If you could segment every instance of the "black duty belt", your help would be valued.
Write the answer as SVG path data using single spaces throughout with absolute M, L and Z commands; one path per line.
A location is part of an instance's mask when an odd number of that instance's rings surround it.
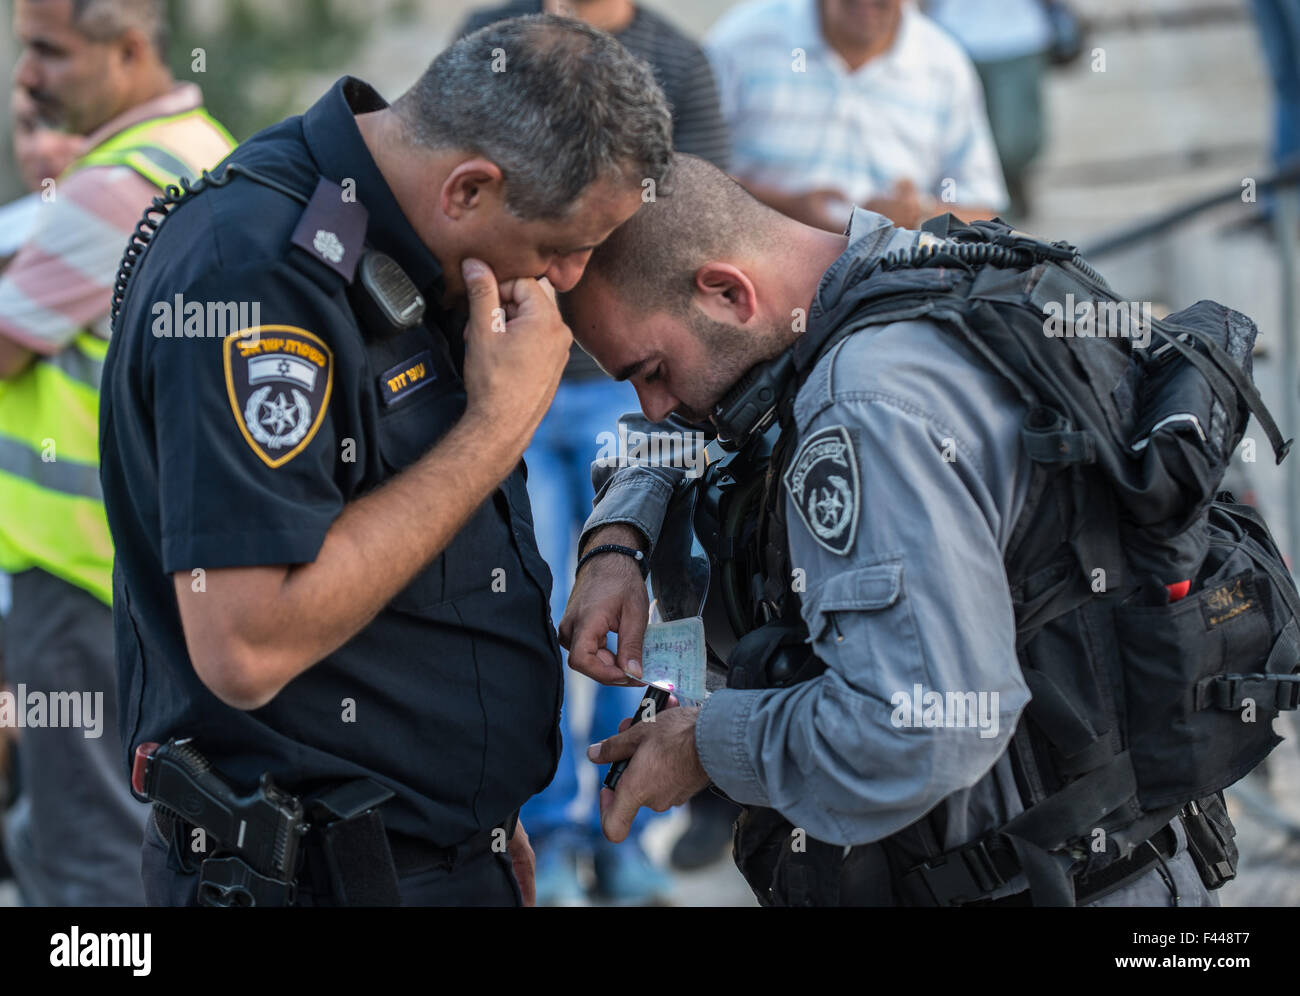
M 1025 891 L 996 899 L 954 899 L 954 897 L 986 897 L 1007 884 L 1020 872 L 1019 862 L 1010 846 L 1000 846 L 981 840 L 946 853 L 939 858 L 917 866 L 902 877 L 901 885 L 908 905 L 1029 905 L 1029 893 Z M 1075 900 L 1077 905 L 1083 905 L 1101 898 L 1134 880 L 1159 861 L 1174 857 L 1178 840 L 1172 827 L 1167 825 L 1125 858 L 1117 860 L 1091 876 L 1075 878 Z
M 490 851 L 499 840 L 512 838 L 518 819 L 517 811 L 491 831 L 478 834 L 466 841 L 452 847 L 441 847 L 426 840 L 391 831 L 387 835 L 395 868 L 400 878 L 438 867 L 450 869 Z M 176 839 L 182 854 L 190 854 L 189 839 L 194 827 L 178 817 L 165 807 L 153 805 L 153 821 L 164 841 Z M 314 838 L 309 835 L 304 842 L 304 850 L 309 853 L 303 863 L 304 873 L 309 876 L 314 863 L 311 859 Z M 504 838 L 497 834 L 496 830 L 504 830 Z

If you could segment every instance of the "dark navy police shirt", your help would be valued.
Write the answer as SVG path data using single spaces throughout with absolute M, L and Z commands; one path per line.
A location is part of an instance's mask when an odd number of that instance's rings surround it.
M 191 574 L 197 591 L 210 568 L 311 563 L 342 509 L 426 453 L 464 412 L 462 317 L 440 311 L 440 266 L 407 222 L 361 139 L 353 115 L 386 106 L 369 85 L 345 77 L 305 114 L 273 126 L 238 148 L 229 158 L 295 191 L 312 205 L 241 176 L 184 201 L 161 226 L 129 286 L 104 372 L 101 419 L 101 478 L 116 548 L 115 613 L 122 737 L 129 754 L 142 742 L 188 736 L 237 787 L 250 790 L 264 771 L 291 790 L 305 794 L 336 780 L 370 776 L 398 793 L 381 811 L 390 830 L 448 847 L 498 824 L 548 782 L 556 767 L 562 678 L 559 651 L 548 608 L 551 577 L 536 548 L 522 464 L 479 509 L 447 548 L 347 644 L 289 683 L 269 705 L 249 713 L 226 706 L 201 683 L 188 659 L 171 574 Z M 359 287 L 354 270 L 363 242 L 399 263 L 429 304 L 423 323 L 396 335 L 353 307 Z

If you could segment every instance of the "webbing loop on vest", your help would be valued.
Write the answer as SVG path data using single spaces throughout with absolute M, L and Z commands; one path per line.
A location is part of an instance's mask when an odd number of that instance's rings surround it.
M 1240 710 L 1247 699 L 1283 712 L 1300 708 L 1300 674 L 1271 674 L 1253 673 L 1221 675 L 1207 679 L 1197 687 L 1196 706 L 1199 711 L 1208 708 L 1230 711 Z
M 1059 413 L 1041 405 L 1032 407 L 1027 413 L 1021 431 L 1021 437 L 1027 453 L 1034 462 L 1058 466 L 1077 463 L 1090 464 L 1096 462 L 1097 454 L 1096 441 L 1090 432 L 1070 429 L 1068 421 Z

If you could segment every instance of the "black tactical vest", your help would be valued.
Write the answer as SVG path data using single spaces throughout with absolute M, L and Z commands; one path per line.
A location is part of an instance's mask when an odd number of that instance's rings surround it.
M 746 536 L 724 536 L 737 575 L 756 568 L 746 634 L 729 657 L 732 687 L 782 687 L 818 675 L 825 666 L 809 656 L 797 596 L 784 581 L 791 576 L 781 479 L 797 444 L 791 414 L 795 392 L 816 364 L 844 335 L 923 316 L 958 336 L 1013 385 L 1028 408 L 1021 437 L 1034 466 L 1029 492 L 1003 560 L 1015 610 L 1018 660 L 1032 695 L 1008 749 L 1025 811 L 985 837 L 943 854 L 931 815 L 879 843 L 844 850 L 810 841 L 802 854 L 791 849 L 789 824 L 770 810 L 748 809 L 738 825 L 735 858 L 762 901 L 786 904 L 980 904 L 1023 870 L 1035 905 L 1069 905 L 1098 898 L 1145 870 L 1148 843 L 1174 818 L 1182 818 L 1201 877 L 1213 889 L 1234 875 L 1236 851 L 1220 790 L 1247 774 L 1279 741 L 1270 724 L 1280 710 L 1297 708 L 1300 685 L 1300 596 L 1262 519 L 1216 490 L 1253 411 L 1281 461 L 1287 448 L 1249 378 L 1255 326 L 1244 316 L 1207 301 L 1156 322 L 1147 348 L 1094 323 L 1090 335 L 1048 335 L 1051 302 L 1089 302 L 1095 323 L 1113 319 L 1116 294 L 1067 244 L 1047 244 L 992 221 L 966 226 L 949 216 L 930 223 L 919 247 L 863 263 L 851 316 L 834 327 L 810 327 L 795 348 L 796 375 L 785 395 L 762 500 Z

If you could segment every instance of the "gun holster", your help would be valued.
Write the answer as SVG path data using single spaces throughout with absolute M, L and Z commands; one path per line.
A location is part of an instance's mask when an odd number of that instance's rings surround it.
M 204 859 L 201 864 L 198 891 L 198 902 L 200 906 L 233 908 L 244 907 L 276 907 L 293 905 L 296 899 L 296 883 L 269 878 L 258 873 L 246 862 L 236 855 L 225 854 Z
M 358 779 L 337 786 L 306 800 L 304 807 L 311 820 L 303 846 L 303 862 L 315 898 L 326 899 L 338 906 L 395 906 L 400 904 L 396 866 L 378 807 L 395 793 L 368 779 Z M 199 905 L 221 907 L 293 906 L 298 899 L 298 882 L 274 879 L 258 873 L 237 854 L 219 850 L 201 863 L 198 896 Z

